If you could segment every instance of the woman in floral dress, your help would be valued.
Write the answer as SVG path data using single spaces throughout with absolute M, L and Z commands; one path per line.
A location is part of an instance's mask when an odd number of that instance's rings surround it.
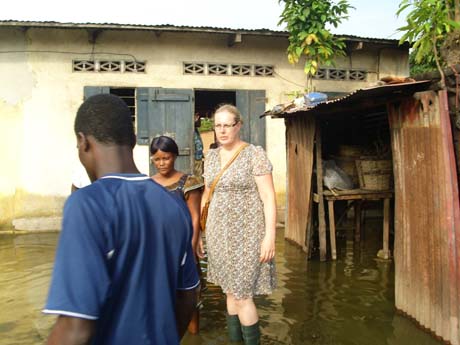
M 254 295 L 270 294 L 276 285 L 274 258 L 275 248 L 276 205 L 272 174 L 272 167 L 263 148 L 259 146 L 247 145 L 222 175 L 214 190 L 208 212 L 206 227 L 206 241 L 208 256 L 208 265 L 207 280 L 220 286 L 226 295 L 227 313 L 227 323 L 230 341 L 240 341 L 244 340 L 245 344 L 259 344 L 260 335 L 257 310 L 253 300 Z M 217 149 L 210 150 L 206 156 L 204 169 L 205 189 L 201 203 L 202 207 L 207 199 L 210 186 L 216 176 L 241 146 L 246 144 L 238 137 L 242 126 L 241 115 L 237 108 L 231 105 L 224 105 L 216 110 L 214 117 L 214 125 L 216 137 L 220 145 Z

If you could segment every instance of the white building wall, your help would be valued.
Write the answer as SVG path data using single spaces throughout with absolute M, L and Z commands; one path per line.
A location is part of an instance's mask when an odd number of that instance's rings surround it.
M 3 81 L 0 85 L 0 154 L 2 158 L 2 168 L 0 174 L 0 221 L 24 215 L 59 213 L 64 199 L 69 194 L 72 172 L 78 162 L 73 127 L 74 116 L 83 99 L 83 86 L 140 87 L 188 88 L 231 90 L 244 89 L 266 89 L 267 109 L 293 98 L 286 94 L 304 90 L 305 78 L 301 65 L 293 66 L 288 63 L 286 57 L 287 39 L 280 37 L 243 36 L 242 41 L 229 48 L 227 35 L 204 33 L 157 33 L 144 31 L 127 31 L 105 30 L 99 34 L 94 45 L 90 43 L 87 31 L 79 29 L 29 29 L 25 31 L 13 29 L 0 29 L 0 73 Z M 183 75 L 183 61 L 194 62 L 265 64 L 275 66 L 276 75 L 271 77 L 208 76 Z M 274 177 L 279 207 L 284 207 L 286 173 L 285 150 L 285 129 L 283 120 L 265 118 L 268 154 L 274 165 Z M 72 59 L 131 60 L 147 61 L 147 73 L 116 73 L 72 72 Z M 387 50 L 378 58 L 386 64 L 379 73 L 408 75 L 407 51 Z M 364 87 L 377 80 L 377 74 L 370 73 L 368 82 L 332 81 L 316 81 L 317 89 L 323 91 L 349 91 Z M 376 53 L 368 54 L 363 50 L 353 55 L 352 66 L 378 72 Z M 148 146 L 137 146 L 134 155 L 141 172 L 148 173 Z M 350 67 L 350 59 L 341 59 L 337 66 Z

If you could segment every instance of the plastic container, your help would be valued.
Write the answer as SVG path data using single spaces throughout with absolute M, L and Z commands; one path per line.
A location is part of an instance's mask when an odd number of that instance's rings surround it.
M 327 101 L 328 98 L 327 94 L 318 92 L 311 92 L 304 95 L 305 100 L 305 104 L 308 106 L 314 106 L 320 103 Z

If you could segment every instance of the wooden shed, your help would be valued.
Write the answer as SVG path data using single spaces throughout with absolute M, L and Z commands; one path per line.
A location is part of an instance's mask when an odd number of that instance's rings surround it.
M 331 100 L 312 107 L 288 111 L 272 116 L 284 118 L 286 126 L 287 172 L 287 206 L 285 238 L 296 243 L 308 252 L 308 241 L 312 227 L 313 209 L 317 209 L 319 222 L 320 258 L 326 260 L 326 235 L 325 204 L 328 193 L 323 190 L 321 161 L 325 155 L 337 149 L 337 143 L 355 144 L 377 138 L 380 132 L 389 145 L 392 163 L 393 187 L 388 191 L 394 199 L 394 218 L 389 216 L 390 207 L 384 207 L 384 217 L 394 220 L 395 303 L 397 309 L 415 319 L 421 325 L 446 341 L 456 345 L 460 344 L 459 322 L 460 310 L 460 216 L 457 173 L 446 91 L 431 90 L 429 81 L 414 82 L 380 86 L 358 90 L 337 100 Z M 330 230 L 331 256 L 334 259 L 335 234 Z M 389 224 L 384 224 L 384 232 L 388 230 Z M 318 206 L 313 207 L 315 198 Z

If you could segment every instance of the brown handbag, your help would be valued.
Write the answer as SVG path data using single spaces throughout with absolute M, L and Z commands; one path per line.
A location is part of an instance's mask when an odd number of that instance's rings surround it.
M 204 206 L 201 211 L 200 217 L 200 221 L 201 231 L 205 232 L 206 223 L 208 214 L 208 210 L 214 190 L 220 178 L 228 167 L 231 165 L 238 156 L 243 149 L 249 145 L 250 144 L 244 143 L 238 149 L 232 157 L 227 163 L 219 172 L 218 174 L 213 181 L 210 187 L 207 200 L 206 201 Z

